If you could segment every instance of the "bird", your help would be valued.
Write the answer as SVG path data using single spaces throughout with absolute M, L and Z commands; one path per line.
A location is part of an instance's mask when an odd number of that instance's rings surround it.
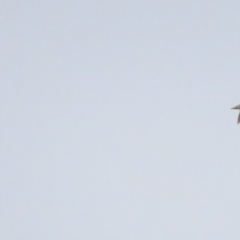
M 230 109 L 233 109 L 240 110 L 240 104 L 236 106 L 232 108 Z M 238 118 L 237 122 L 239 125 L 240 121 L 240 112 Z

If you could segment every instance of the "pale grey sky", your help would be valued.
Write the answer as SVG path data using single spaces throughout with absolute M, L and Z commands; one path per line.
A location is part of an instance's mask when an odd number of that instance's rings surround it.
M 208 240 L 239 240 L 240 236 L 240 126 L 236 124 L 238 112 L 229 109 L 240 103 L 240 5 L 238 0 L 203 0 L 199 1 L 153 0 L 102 0 L 17 1 L 9 0 L 0 2 L 0 104 L 1 108 L 0 131 L 0 239 L 9 240 Z

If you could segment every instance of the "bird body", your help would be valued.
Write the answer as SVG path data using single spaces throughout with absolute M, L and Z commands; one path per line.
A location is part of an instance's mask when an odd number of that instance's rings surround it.
M 236 106 L 232 108 L 230 109 L 233 109 L 240 110 L 240 104 Z M 240 121 L 240 112 L 238 118 L 237 122 L 239 125 Z

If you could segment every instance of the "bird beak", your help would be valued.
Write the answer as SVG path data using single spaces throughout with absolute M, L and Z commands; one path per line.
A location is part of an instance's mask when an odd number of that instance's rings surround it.
M 239 107 L 232 107 L 234 108 L 230 108 L 233 109 L 239 109 Z

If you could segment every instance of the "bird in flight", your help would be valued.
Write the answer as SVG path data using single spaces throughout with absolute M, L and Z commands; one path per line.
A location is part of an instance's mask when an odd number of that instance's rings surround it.
M 238 105 L 232 108 L 230 109 L 235 109 L 240 110 L 240 105 Z M 240 112 L 238 118 L 237 122 L 239 125 L 240 121 Z

